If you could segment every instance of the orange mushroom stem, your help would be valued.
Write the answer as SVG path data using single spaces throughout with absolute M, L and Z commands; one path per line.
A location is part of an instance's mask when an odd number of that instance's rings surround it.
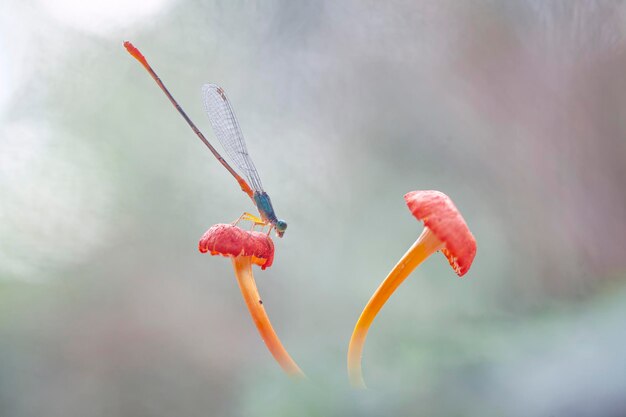
M 476 242 L 463 218 L 448 196 L 438 191 L 413 191 L 405 195 L 405 200 L 411 212 L 416 218 L 424 223 L 424 229 L 416 241 L 409 249 L 391 271 L 370 299 L 360 316 L 353 331 L 348 350 L 348 372 L 351 384 L 358 388 L 365 388 L 361 363 L 363 349 L 369 328 L 378 313 L 392 294 L 417 266 L 435 252 L 440 251 L 445 255 L 452 267 L 459 276 L 463 276 L 470 268 L 476 252 Z
M 203 253 L 209 252 L 213 255 L 220 255 L 232 258 L 235 273 L 242 295 L 255 324 L 263 340 L 274 358 L 288 375 L 296 377 L 304 377 L 304 374 L 283 346 L 272 326 L 257 289 L 252 270 L 252 265 L 256 264 L 263 269 L 272 265 L 274 254 L 274 246 L 270 237 L 264 233 L 253 231 L 246 231 L 232 224 L 218 224 L 211 227 L 201 238 L 199 244 L 199 250 Z

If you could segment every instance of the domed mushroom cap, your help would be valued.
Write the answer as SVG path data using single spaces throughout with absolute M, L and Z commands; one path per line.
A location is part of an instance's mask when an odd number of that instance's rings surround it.
M 476 253 L 476 242 L 465 221 L 451 199 L 444 193 L 433 190 L 415 191 L 407 193 L 404 197 L 409 209 L 415 217 L 423 223 L 445 246 L 441 251 L 447 258 L 451 266 L 459 276 L 463 276 L 470 268 Z
M 251 256 L 252 262 L 264 269 L 272 265 L 274 256 L 274 244 L 270 237 L 264 233 L 253 231 L 247 231 L 231 224 L 216 224 L 206 231 L 199 242 L 199 252 L 204 253 L 209 252 L 213 255 L 220 255 L 228 257 L 247 256 Z

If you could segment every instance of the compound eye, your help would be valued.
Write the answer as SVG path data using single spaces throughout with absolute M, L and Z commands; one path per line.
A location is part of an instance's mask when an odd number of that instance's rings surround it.
M 287 224 L 286 222 L 282 220 L 278 220 L 275 226 L 277 230 L 278 231 L 282 233 L 286 230 L 287 226 Z

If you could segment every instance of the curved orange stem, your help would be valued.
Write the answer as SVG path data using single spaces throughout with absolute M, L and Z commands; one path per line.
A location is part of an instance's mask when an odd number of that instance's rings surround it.
M 395 266 L 371 297 L 360 316 L 353 331 L 348 350 L 348 372 L 351 384 L 356 388 L 366 388 L 362 373 L 361 359 L 364 345 L 368 330 L 375 317 L 392 294 L 417 266 L 432 254 L 443 248 L 443 243 L 426 227 L 421 235 Z
M 305 375 L 288 353 L 280 341 L 271 324 L 263 305 L 255 283 L 252 271 L 252 264 L 250 256 L 237 256 L 232 259 L 236 277 L 242 294 L 254 322 L 261 336 L 272 355 L 286 373 L 291 376 L 304 378 Z

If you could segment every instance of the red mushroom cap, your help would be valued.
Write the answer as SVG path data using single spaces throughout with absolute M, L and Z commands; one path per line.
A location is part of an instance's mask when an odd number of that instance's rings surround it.
M 209 252 L 213 255 L 220 255 L 228 257 L 247 256 L 252 256 L 252 262 L 264 269 L 272 265 L 274 256 L 274 244 L 270 237 L 264 233 L 253 231 L 247 231 L 231 224 L 216 224 L 206 231 L 199 242 L 199 252 L 204 253 Z
M 409 209 L 418 220 L 423 221 L 425 227 L 429 228 L 436 237 L 443 242 L 445 246 L 441 251 L 447 258 L 451 266 L 459 276 L 463 276 L 470 268 L 476 253 L 476 242 L 465 221 L 451 199 L 445 194 L 439 191 L 429 190 L 425 191 L 414 191 L 407 193 L 404 197 Z

